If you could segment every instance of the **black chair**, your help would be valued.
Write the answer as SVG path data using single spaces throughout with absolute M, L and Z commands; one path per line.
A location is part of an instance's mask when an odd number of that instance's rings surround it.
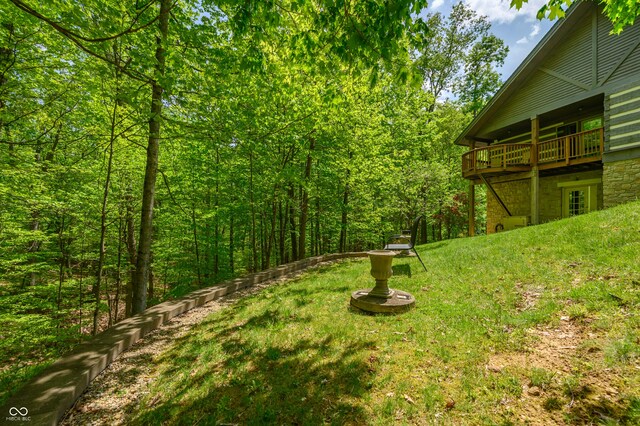
M 423 262 L 418 253 L 415 249 L 415 243 L 417 238 L 418 232 L 418 227 L 421 220 L 424 219 L 424 215 L 420 215 L 415 219 L 411 229 L 410 242 L 407 244 L 387 243 L 384 248 L 386 250 L 400 251 L 411 250 L 415 253 L 423 267 L 426 273 L 427 270 Z

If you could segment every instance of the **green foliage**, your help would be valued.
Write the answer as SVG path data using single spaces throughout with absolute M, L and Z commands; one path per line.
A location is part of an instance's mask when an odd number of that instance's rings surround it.
M 608 362 L 612 364 L 621 363 L 629 363 L 639 358 L 640 356 L 640 346 L 637 332 L 630 332 L 628 334 L 617 340 L 610 343 L 610 344 L 605 350 L 605 355 Z
M 458 171 L 462 148 L 451 143 L 493 89 L 497 59 L 472 50 L 489 34 L 489 23 L 460 5 L 455 9 L 457 24 L 466 26 L 465 37 L 456 53 L 475 68 L 454 77 L 463 92 L 473 85 L 474 95 L 459 102 L 446 102 L 423 85 L 425 76 L 453 80 L 447 60 L 425 61 L 430 43 L 447 38 L 452 25 L 431 25 L 417 18 L 427 1 L 417 0 L 336 2 L 327 0 L 173 2 L 166 40 L 160 39 L 165 65 L 164 75 L 157 70 L 159 2 L 116 2 L 101 0 L 78 2 L 12 0 L 0 3 L 0 274 L 2 318 L 9 326 L 0 355 L 4 365 L 14 358 L 25 359 L 7 370 L 7 384 L 16 377 L 25 380 L 85 335 L 101 331 L 125 317 L 138 253 L 145 171 L 156 166 L 147 162 L 152 87 L 163 89 L 157 182 L 145 190 L 154 192 L 149 294 L 150 305 L 240 275 L 314 255 L 380 247 L 389 235 L 407 228 L 419 213 L 428 217 L 420 236 L 430 242 L 466 234 L 465 182 Z M 485 77 L 490 84 L 472 85 L 470 75 Z M 94 308 L 98 315 L 95 330 L 91 324 Z
M 604 13 L 609 18 L 613 25 L 612 34 L 619 34 L 627 27 L 632 26 L 640 15 L 640 4 L 635 0 L 599 0 L 600 4 L 604 5 Z M 546 18 L 552 20 L 563 18 L 567 9 L 574 3 L 574 0 L 548 0 L 540 9 L 537 15 L 538 19 L 542 19 Z M 519 10 L 529 0 L 511 0 L 510 6 Z
M 605 5 L 604 10 L 605 14 L 609 17 L 613 24 L 613 33 L 617 34 L 621 33 L 623 29 L 634 24 L 640 15 L 640 5 L 637 1 L 629 0 L 602 0 L 601 3 Z
M 62 303 L 58 305 L 58 286 L 53 284 L 21 289 L 12 288 L 0 282 L 0 321 L 3 325 L 0 335 L 0 358 L 4 367 L 0 372 L 0 401 L 4 401 L 9 394 L 14 392 L 24 383 L 39 372 L 54 359 L 60 356 L 79 343 L 83 338 L 80 330 L 82 326 L 82 316 L 75 306 L 85 290 L 80 283 L 69 281 L 62 289 Z
M 454 93 L 471 113 L 475 116 L 488 100 L 497 90 L 501 84 L 500 76 L 494 69 L 501 66 L 508 52 L 502 40 L 490 33 L 491 25 L 487 17 L 480 16 L 462 1 L 454 5 L 449 15 L 445 17 L 440 13 L 431 14 L 427 18 L 428 33 L 426 33 L 424 42 L 415 43 L 414 48 L 416 52 L 415 64 L 423 79 L 423 86 L 433 97 L 434 102 L 430 108 L 431 112 L 435 107 L 435 101 L 446 92 Z
M 508 52 L 508 48 L 502 40 L 493 35 L 484 35 L 481 40 L 474 44 L 468 56 L 465 66 L 465 77 L 462 83 L 459 83 L 458 91 L 460 94 L 460 99 L 467 107 L 474 117 L 476 116 L 491 97 L 500 87 L 502 83 L 499 75 L 494 68 L 503 65 Z

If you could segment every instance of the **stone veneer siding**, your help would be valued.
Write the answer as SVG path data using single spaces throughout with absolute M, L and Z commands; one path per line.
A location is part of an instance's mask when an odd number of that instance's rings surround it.
M 562 188 L 558 188 L 558 184 L 567 182 L 596 179 L 602 179 L 602 169 L 593 171 L 553 176 L 546 177 L 540 179 L 540 188 L 539 192 L 540 196 L 539 213 L 540 223 L 548 222 L 562 218 Z M 598 190 L 597 199 L 598 207 L 602 209 L 603 203 L 603 185 L 598 183 Z
M 603 172 L 604 200 L 604 207 L 607 208 L 620 204 L 640 199 L 640 158 L 605 163 Z
M 544 177 L 541 177 L 539 183 L 539 218 L 542 223 L 562 218 L 562 188 L 557 187 L 559 183 L 566 182 L 602 178 L 603 174 L 601 170 Z M 510 211 L 513 216 L 531 216 L 531 207 L 530 192 L 531 186 L 530 179 L 523 179 L 514 181 L 492 184 L 495 190 Z M 487 234 L 495 233 L 495 227 L 506 214 L 491 193 L 487 190 Z M 603 185 L 598 185 L 598 206 L 603 207 Z M 640 161 L 636 178 L 640 186 Z
M 492 184 L 494 189 L 513 216 L 530 216 L 530 190 L 531 186 L 529 178 L 520 180 Z M 495 233 L 495 227 L 502 219 L 506 214 L 498 202 L 491 193 L 487 190 L 487 234 Z

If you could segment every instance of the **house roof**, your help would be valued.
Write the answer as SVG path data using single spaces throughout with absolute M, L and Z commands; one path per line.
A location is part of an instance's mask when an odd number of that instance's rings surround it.
M 454 143 L 458 145 L 468 145 L 467 139 L 474 139 L 474 135 L 481 130 L 484 125 L 491 120 L 492 116 L 500 107 L 519 87 L 525 83 L 538 67 L 552 52 L 555 47 L 570 35 L 573 25 L 579 22 L 593 7 L 593 3 L 586 1 L 577 1 L 567 11 L 564 18 L 555 23 L 555 24 L 540 41 L 475 118 L 458 137 Z M 485 139 L 480 142 L 487 142 Z

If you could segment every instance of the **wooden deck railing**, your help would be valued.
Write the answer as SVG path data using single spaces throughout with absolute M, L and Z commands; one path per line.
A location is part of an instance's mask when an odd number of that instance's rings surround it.
M 541 142 L 537 146 L 537 162 L 540 169 L 553 168 L 601 160 L 604 147 L 604 129 L 600 128 Z M 480 173 L 495 173 L 525 171 L 530 170 L 533 164 L 532 157 L 532 145 L 528 142 L 518 144 L 502 144 L 480 148 L 465 153 L 462 157 L 462 171 L 464 177 L 476 176 Z
M 604 139 L 604 129 L 600 128 L 570 135 L 539 143 L 538 146 L 538 163 L 540 168 L 551 168 L 601 160 L 602 156 Z
M 490 171 L 512 171 L 516 169 L 528 168 L 531 161 L 531 144 L 502 144 L 476 149 L 462 155 L 463 176 Z

